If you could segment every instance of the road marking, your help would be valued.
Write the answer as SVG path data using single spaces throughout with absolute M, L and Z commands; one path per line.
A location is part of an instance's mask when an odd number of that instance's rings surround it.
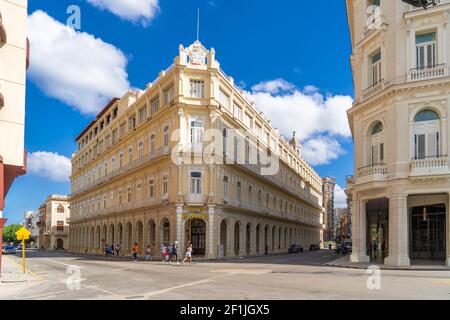
M 147 294 L 145 294 L 145 298 L 149 299 L 147 298 L 157 295 L 169 292 L 175 290 L 191 286 L 195 286 L 195 285 L 207 283 L 212 282 L 217 279 L 227 277 L 235 274 L 233 273 L 229 273 L 223 275 L 208 279 L 201 280 L 176 286 L 169 288 L 157 291 L 151 292 Z
M 72 267 L 73 266 L 80 267 L 78 268 L 83 269 L 79 266 L 74 264 L 68 264 L 64 263 L 49 259 L 43 259 L 43 260 L 55 263 L 61 265 Z

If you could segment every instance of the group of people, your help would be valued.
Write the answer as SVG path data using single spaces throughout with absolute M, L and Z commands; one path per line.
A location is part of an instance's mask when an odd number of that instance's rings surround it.
M 104 247 L 105 249 L 105 255 L 106 257 L 110 256 L 114 256 L 116 254 L 118 256 L 119 256 L 120 250 L 120 246 L 121 245 L 117 244 L 114 246 L 113 244 L 109 246 L 106 243 Z
M 175 258 L 176 265 L 183 265 L 186 261 L 190 265 L 192 261 L 193 246 L 191 242 L 187 248 L 184 259 L 180 263 L 178 255 L 178 242 L 176 241 L 167 246 L 163 243 L 161 247 L 161 253 L 163 258 L 162 262 L 165 263 L 172 264 L 173 258 Z M 119 256 L 120 250 L 120 244 L 113 245 L 109 245 L 105 244 L 105 255 L 106 257 L 115 255 Z M 132 248 L 132 255 L 134 261 L 138 261 L 139 247 L 138 243 L 135 242 Z M 152 261 L 151 251 L 151 247 L 149 244 L 146 249 L 146 254 L 145 261 Z
M 167 263 L 171 265 L 172 263 L 173 258 L 175 257 L 175 261 L 178 266 L 180 264 L 178 256 L 178 243 L 176 240 L 174 243 L 170 243 L 168 247 L 163 243 L 161 247 L 161 253 L 163 258 L 162 263 Z M 180 262 L 182 266 L 186 261 L 188 261 L 190 266 L 192 261 L 192 257 L 193 249 L 192 243 L 190 243 L 187 248 L 184 259 Z

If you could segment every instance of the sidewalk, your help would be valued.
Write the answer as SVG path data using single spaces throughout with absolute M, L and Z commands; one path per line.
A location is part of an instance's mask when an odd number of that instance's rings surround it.
M 2 272 L 0 278 L 0 299 L 10 299 L 14 297 L 20 297 L 20 293 L 26 290 L 30 286 L 36 284 L 40 279 L 28 270 L 24 275 L 22 272 L 22 268 L 21 264 L 14 258 L 3 254 L 2 259 Z
M 340 258 L 325 264 L 328 266 L 345 268 L 362 269 L 366 269 L 370 266 L 377 266 L 383 270 L 405 270 L 426 271 L 450 271 L 450 267 L 443 265 L 421 265 L 399 266 L 390 266 L 381 264 L 373 263 L 354 263 L 350 262 L 350 255 L 347 255 Z

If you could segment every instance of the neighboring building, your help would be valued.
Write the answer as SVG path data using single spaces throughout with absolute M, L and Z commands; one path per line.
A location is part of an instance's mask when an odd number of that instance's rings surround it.
M 27 230 L 31 232 L 30 238 L 32 242 L 34 242 L 35 246 L 39 247 L 39 229 L 38 224 L 40 220 L 40 216 L 39 211 L 26 211 L 24 214 L 24 219 L 22 224 Z
M 41 248 L 49 248 L 51 247 L 50 242 L 50 237 L 46 235 L 46 206 L 47 205 L 43 204 L 39 207 L 38 213 L 39 211 L 39 222 L 38 220 L 37 225 L 39 232 L 38 241 L 40 250 Z
M 347 179 L 347 193 L 351 198 L 353 249 L 351 260 L 355 262 L 367 262 L 373 258 L 378 260 L 383 257 L 385 265 L 404 266 L 416 263 L 444 263 L 450 266 L 450 223 L 449 214 L 450 174 L 448 157 L 450 146 L 450 124 L 448 120 L 450 112 L 450 79 L 449 75 L 450 51 L 450 0 L 441 0 L 427 10 L 413 7 L 401 1 L 388 1 L 346 0 L 353 52 L 351 60 L 355 90 L 355 100 L 353 106 L 347 113 L 354 141 L 355 157 L 355 175 Z
M 49 250 L 61 249 L 69 250 L 69 226 L 68 221 L 70 217 L 69 200 L 67 196 L 63 195 L 49 195 L 44 204 L 39 208 L 40 220 L 39 226 L 40 230 L 40 237 L 43 239 L 39 241 L 42 249 Z
M 0 219 L 2 216 L 2 212 L 4 208 L 4 200 L 14 180 L 17 176 L 25 174 L 26 170 L 26 154 L 24 148 L 25 99 L 26 75 L 26 70 L 28 66 L 28 60 L 29 44 L 27 38 L 27 0 L 16 0 L 12 1 L 0 0 Z
M 121 244 L 122 254 L 129 254 L 133 242 L 138 242 L 141 251 L 149 244 L 156 255 L 161 245 L 177 241 L 182 253 L 189 242 L 193 242 L 194 254 L 210 258 L 263 254 L 266 244 L 270 253 L 286 251 L 289 245 L 295 242 L 306 245 L 320 242 L 322 205 L 321 178 L 301 156 L 301 147 L 294 137 L 289 144 L 263 115 L 246 98 L 244 94 L 220 68 L 213 49 L 208 50 L 198 41 L 187 48 L 179 46 L 179 55 L 169 69 L 161 72 L 158 78 L 143 91 L 129 92 L 120 99 L 113 99 L 77 137 L 78 150 L 72 158 L 71 193 L 71 251 L 78 252 L 102 253 L 104 245 Z M 205 164 L 202 154 L 209 133 L 213 128 L 218 136 L 217 143 L 225 142 L 225 147 L 215 151 L 215 160 L 230 160 L 234 164 Z M 269 148 L 273 157 L 280 154 L 279 168 L 273 176 L 262 175 L 262 165 L 248 163 L 261 163 L 263 147 Z M 236 146 L 241 152 L 242 164 L 236 164 L 232 150 Z M 231 136 L 233 127 L 242 131 L 236 140 Z M 178 155 L 183 159 L 171 160 Z
M 322 179 L 323 200 L 324 214 L 324 221 L 325 229 L 323 235 L 324 241 L 330 241 L 335 240 L 336 236 L 334 225 L 334 194 L 336 183 L 335 178 L 327 177 Z
M 343 239 L 350 238 L 350 233 L 348 229 L 350 220 L 349 218 L 348 211 L 350 211 L 346 208 L 335 208 L 334 211 L 333 228 L 335 236 L 335 240 L 338 242 L 342 242 Z

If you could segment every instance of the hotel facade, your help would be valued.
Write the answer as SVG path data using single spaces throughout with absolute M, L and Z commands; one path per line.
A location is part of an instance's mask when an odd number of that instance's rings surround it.
M 416 8 L 399 0 L 347 0 L 347 10 L 353 51 L 351 61 L 355 91 L 355 101 L 348 113 L 355 149 L 355 171 L 353 176 L 347 178 L 347 193 L 351 201 L 353 252 L 350 259 L 354 262 L 375 261 L 389 265 L 404 266 L 417 263 L 450 265 L 450 219 L 449 214 L 450 176 L 448 156 L 450 147 L 449 131 L 450 91 L 449 63 L 450 59 L 450 0 L 439 0 L 427 10 Z
M 78 149 L 72 159 L 70 210 L 70 251 L 85 253 L 104 253 L 104 245 L 121 244 L 121 255 L 128 255 L 134 242 L 138 243 L 142 253 L 149 244 L 153 254 L 160 255 L 160 247 L 177 241 L 181 252 L 192 242 L 195 255 L 207 258 L 216 258 L 264 254 L 266 244 L 270 253 L 286 252 L 289 245 L 296 243 L 306 246 L 320 243 L 323 230 L 322 179 L 301 156 L 301 148 L 295 137 L 288 142 L 255 107 L 229 76 L 221 70 L 213 49 L 207 50 L 199 41 L 186 48 L 180 45 L 179 54 L 168 69 L 160 72 L 159 77 L 143 91 L 130 91 L 120 98 L 113 99 L 76 138 Z M 213 161 L 204 156 L 210 145 L 207 141 L 218 143 L 222 147 L 210 149 Z

